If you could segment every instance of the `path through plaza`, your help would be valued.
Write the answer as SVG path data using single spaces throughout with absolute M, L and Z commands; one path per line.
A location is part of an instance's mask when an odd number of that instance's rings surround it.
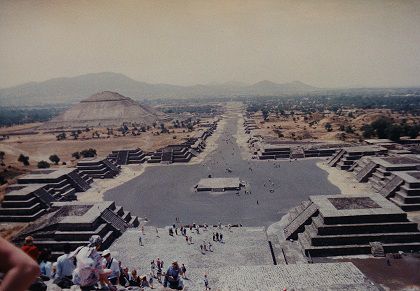
M 240 117 L 237 112 L 227 111 L 225 117 L 226 125 L 220 131 L 215 150 L 208 154 L 204 161 L 198 164 L 182 164 L 162 165 L 147 167 L 143 174 L 115 188 L 111 189 L 104 194 L 104 200 L 113 200 L 134 214 L 149 219 L 149 225 L 164 226 L 174 224 L 176 216 L 180 218 L 182 223 L 197 223 L 216 224 L 220 222 L 224 224 L 241 224 L 245 226 L 267 226 L 279 220 L 290 208 L 295 206 L 310 195 L 329 194 L 336 194 L 340 193 L 339 189 L 327 180 L 327 173 L 316 166 L 317 159 L 310 159 L 294 161 L 285 160 L 281 161 L 244 160 L 241 156 L 237 141 L 238 131 L 243 130 L 242 126 L 238 127 L 238 121 Z M 237 195 L 235 191 L 228 191 L 221 193 L 195 192 L 194 187 L 201 178 L 207 178 L 209 174 L 215 177 L 238 177 L 249 185 L 250 194 L 245 194 L 244 189 Z

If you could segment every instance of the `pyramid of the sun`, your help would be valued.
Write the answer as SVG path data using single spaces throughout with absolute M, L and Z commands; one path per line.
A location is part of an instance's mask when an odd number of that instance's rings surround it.
M 93 95 L 70 108 L 55 118 L 49 121 L 41 127 L 45 129 L 62 128 L 106 127 L 119 126 L 124 123 L 128 123 L 142 125 L 150 125 L 154 122 L 157 122 L 165 118 L 164 114 L 155 110 L 150 107 L 142 105 L 131 99 L 115 92 L 105 91 Z

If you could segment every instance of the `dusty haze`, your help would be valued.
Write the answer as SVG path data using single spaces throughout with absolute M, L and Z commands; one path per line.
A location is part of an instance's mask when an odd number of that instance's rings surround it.
M 0 1 L 0 87 L 7 87 L 30 81 L 40 81 L 55 77 L 70 76 L 94 72 L 109 71 L 123 73 L 137 80 L 155 83 L 190 84 L 235 81 L 252 83 L 265 79 L 280 82 L 299 80 L 318 87 L 399 86 L 419 86 L 420 64 L 420 1 L 199 1 Z

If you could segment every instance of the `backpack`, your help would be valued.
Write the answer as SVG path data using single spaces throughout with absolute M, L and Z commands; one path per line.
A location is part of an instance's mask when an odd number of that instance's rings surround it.
M 74 277 L 74 283 L 83 286 L 91 286 L 96 284 L 99 280 L 99 269 L 101 268 L 100 263 L 98 265 L 98 261 L 93 260 L 98 258 L 94 257 L 100 255 L 95 252 L 94 254 L 94 249 L 87 247 L 82 247 L 76 252 L 77 266 L 74 272 L 75 276 Z

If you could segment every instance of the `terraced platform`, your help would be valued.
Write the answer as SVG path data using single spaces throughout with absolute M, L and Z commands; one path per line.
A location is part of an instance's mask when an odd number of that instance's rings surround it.
M 358 146 L 354 147 L 349 147 L 343 148 L 339 151 L 337 151 L 335 155 L 331 158 L 328 164 L 332 167 L 336 167 L 342 170 L 349 170 L 354 166 L 355 162 L 365 156 L 381 156 L 386 154 L 388 150 L 386 148 L 378 146 Z
M 47 212 L 52 203 L 56 201 L 54 197 L 46 190 L 46 184 L 29 184 L 6 193 L 0 207 L 0 222 L 29 222 L 35 220 Z
M 53 253 L 53 257 L 56 257 L 63 253 L 63 248 L 64 244 L 68 244 L 74 249 L 81 245 L 86 245 L 91 235 L 100 235 L 103 239 L 103 248 L 109 247 L 115 239 L 130 227 L 138 226 L 139 222 L 137 217 L 132 217 L 130 213 L 123 210 L 122 207 L 117 207 L 114 202 L 85 203 L 77 202 L 55 202 L 52 206 L 51 212 L 43 216 L 37 220 L 26 229 L 15 239 L 16 243 L 21 243 L 26 235 L 32 235 L 37 246 L 41 248 L 49 248 Z
M 109 160 L 112 161 L 118 165 L 139 164 L 144 163 L 146 160 L 146 156 L 144 152 L 141 149 L 137 148 L 138 149 L 124 150 L 115 150 L 107 156 Z
M 257 155 L 259 160 L 274 159 L 290 158 L 291 150 L 291 148 L 287 146 L 282 146 L 270 145 L 266 144 L 268 145 L 261 145 Z
M 76 198 L 75 192 L 83 192 L 90 188 L 91 179 L 85 175 L 79 174 L 77 168 L 63 168 L 56 170 L 39 170 L 33 173 L 22 176 L 17 179 L 17 184 L 23 185 L 32 184 L 47 184 L 45 188 L 57 201 L 68 201 L 77 199 Z
M 291 214 L 297 218 L 302 217 L 306 219 L 294 219 L 299 222 L 293 226 L 293 230 L 298 231 L 298 239 L 306 255 L 314 257 L 321 256 L 329 256 L 367 254 L 371 253 L 371 242 L 381 242 L 385 252 L 420 250 L 420 232 L 417 224 L 407 220 L 407 214 L 398 207 L 379 194 L 346 196 L 340 195 L 310 196 L 310 201 L 318 210 L 318 214 L 310 216 L 305 214 L 305 209 L 300 209 L 300 214 Z M 284 231 L 288 234 L 293 233 L 288 225 Z
M 77 164 L 77 168 L 80 175 L 86 175 L 93 179 L 97 179 L 112 178 L 120 173 L 120 166 L 113 161 L 106 159 L 86 159 L 84 160 L 80 160 Z
M 402 209 L 406 211 L 411 211 L 420 210 L 420 171 L 406 171 L 401 172 L 393 172 L 394 179 L 398 179 L 400 181 L 399 185 L 394 192 L 396 194 L 390 199 Z

